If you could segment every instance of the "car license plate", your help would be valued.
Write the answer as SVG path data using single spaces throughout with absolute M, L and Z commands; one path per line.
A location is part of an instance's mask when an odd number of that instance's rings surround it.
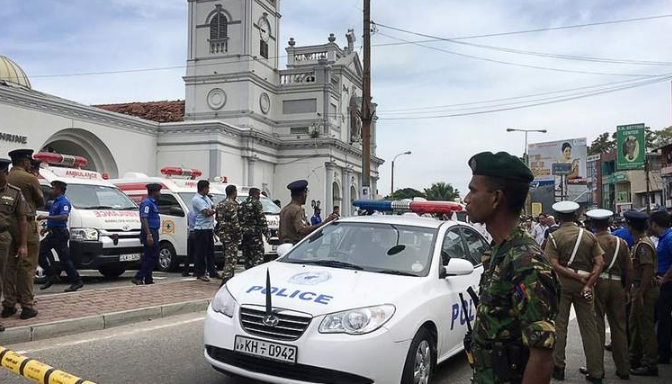
M 241 336 L 236 336 L 234 350 L 246 354 L 284 362 L 294 364 L 297 362 L 298 347 L 253 339 Z
M 130 254 L 126 255 L 120 255 L 119 257 L 119 261 L 122 262 L 128 262 L 137 261 L 141 259 L 141 255 L 139 254 Z

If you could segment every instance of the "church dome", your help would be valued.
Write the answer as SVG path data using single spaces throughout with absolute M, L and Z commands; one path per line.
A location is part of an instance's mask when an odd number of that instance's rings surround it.
M 26 74 L 21 67 L 7 57 L 0 55 L 0 83 L 6 83 L 7 85 L 20 87 L 23 88 L 32 89 L 31 84 Z

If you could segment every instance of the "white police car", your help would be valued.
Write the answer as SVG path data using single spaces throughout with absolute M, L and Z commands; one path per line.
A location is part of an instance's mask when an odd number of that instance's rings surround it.
M 320 229 L 289 250 L 286 245 L 280 246 L 278 260 L 249 270 L 230 280 L 217 294 L 208 310 L 205 325 L 205 358 L 219 372 L 276 383 L 430 383 L 436 364 L 462 351 L 467 319 L 474 320 L 475 309 L 466 292 L 469 287 L 476 288 L 483 270 L 478 260 L 488 245 L 481 235 L 468 224 L 427 218 L 400 216 L 366 216 L 339 220 Z M 442 209 L 457 209 L 450 203 L 420 203 L 412 210 L 440 213 Z M 459 293 L 464 293 L 465 305 L 461 305 Z M 376 211 L 386 210 L 377 205 Z

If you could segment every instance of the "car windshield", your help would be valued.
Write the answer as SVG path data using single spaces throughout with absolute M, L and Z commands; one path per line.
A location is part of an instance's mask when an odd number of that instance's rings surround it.
M 183 200 L 186 205 L 191 209 L 193 197 L 197 194 L 195 193 L 179 193 L 179 195 Z M 217 204 L 222 201 L 226 198 L 226 196 L 222 194 L 211 194 L 212 198 L 214 204 Z
M 270 214 L 272 215 L 279 214 L 281 209 L 270 199 L 267 197 L 262 195 L 260 198 L 260 202 L 262 203 L 263 209 L 265 214 Z M 245 200 L 246 200 L 248 196 L 244 195 L 239 195 L 238 198 L 238 202 L 241 203 Z
M 317 265 L 399 275 L 416 276 L 427 276 L 431 265 L 432 255 L 436 233 L 436 229 L 378 223 L 352 223 L 336 222 L 313 233 L 308 240 L 303 242 L 280 260 L 281 262 L 302 264 Z
M 69 184 L 66 191 L 66 195 L 75 208 L 84 209 L 102 209 L 125 210 L 137 210 L 137 205 L 126 195 L 116 188 L 106 186 L 75 184 Z

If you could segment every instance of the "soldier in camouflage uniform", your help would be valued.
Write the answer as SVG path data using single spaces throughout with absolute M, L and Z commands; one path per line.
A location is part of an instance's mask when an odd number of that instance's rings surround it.
M 238 248 L 241 240 L 241 228 L 239 218 L 239 205 L 237 201 L 237 188 L 233 185 L 229 185 L 226 189 L 227 198 L 216 206 L 216 212 L 219 231 L 218 236 L 223 244 L 225 256 L 225 262 L 222 285 L 234 276 L 235 268 L 237 261 Z
M 473 382 L 479 384 L 510 383 L 549 383 L 553 367 L 552 352 L 556 342 L 555 321 L 558 309 L 559 286 L 556 274 L 545 259 L 537 243 L 518 226 L 520 213 L 525 203 L 530 183 L 533 178 L 531 171 L 518 158 L 502 152 L 496 154 L 485 152 L 474 156 L 469 162 L 473 175 L 465 201 L 470 219 L 475 222 L 485 224 L 493 239 L 492 248 L 483 255 L 482 260 L 485 270 L 480 285 L 480 303 L 477 308 L 473 339 L 471 345 L 474 361 Z
M 260 189 L 256 188 L 250 188 L 248 198 L 240 205 L 240 218 L 243 238 L 242 243 L 242 251 L 245 262 L 245 268 L 250 269 L 264 262 L 264 246 L 263 237 L 270 238 L 268 225 L 266 219 L 260 199 Z

